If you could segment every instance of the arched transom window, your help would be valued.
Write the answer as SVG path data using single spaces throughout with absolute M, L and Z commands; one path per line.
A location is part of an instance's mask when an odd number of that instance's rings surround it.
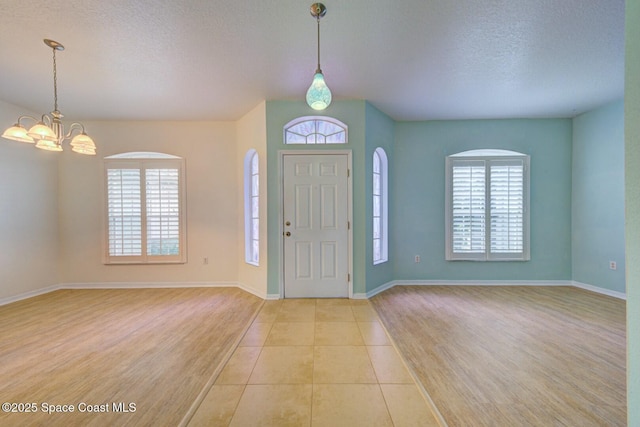
M 338 120 L 329 117 L 319 116 L 308 116 L 295 119 L 285 125 L 284 130 L 284 144 L 347 144 L 347 126 Z

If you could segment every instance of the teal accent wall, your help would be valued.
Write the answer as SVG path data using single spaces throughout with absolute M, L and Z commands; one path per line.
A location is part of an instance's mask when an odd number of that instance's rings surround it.
M 627 293 L 627 422 L 629 426 L 640 426 L 640 264 L 640 83 L 640 0 L 626 1 L 625 18 L 625 103 L 624 107 L 625 121 L 625 189 L 626 228 L 625 232 L 627 277 L 626 279 Z
M 393 280 L 392 250 L 388 262 L 374 266 L 372 248 L 372 158 L 374 150 L 378 147 L 384 148 L 388 157 L 390 167 L 393 157 L 395 122 L 366 101 L 334 101 L 328 109 L 322 112 L 311 110 L 304 102 L 292 101 L 268 101 L 266 105 L 267 135 L 267 169 L 278 173 L 269 173 L 267 182 L 269 198 L 268 205 L 268 295 L 279 294 L 282 273 L 280 265 L 280 259 L 282 255 L 282 241 L 279 221 L 280 207 L 280 187 L 281 171 L 278 163 L 280 150 L 336 150 L 347 149 L 352 151 L 353 216 L 353 293 L 363 294 Z M 298 117 L 312 115 L 333 117 L 348 125 L 348 142 L 347 146 L 337 145 L 284 145 L 283 140 L 283 127 L 290 121 Z M 393 171 L 390 171 L 389 189 L 393 182 Z M 388 223 L 392 227 L 392 218 Z M 390 206 L 394 202 L 389 200 Z
M 387 262 L 375 265 L 373 263 L 373 195 L 373 153 L 379 147 L 383 148 L 387 156 L 389 169 L 388 178 L 388 189 L 393 190 L 395 171 L 393 164 L 394 153 L 395 123 L 391 118 L 367 102 L 365 114 L 365 130 L 366 146 L 364 176 L 365 182 L 365 241 L 366 253 L 365 257 L 366 263 L 366 290 L 371 291 L 395 279 L 393 266 L 395 255 L 393 248 L 389 244 L 389 258 Z M 391 207 L 394 203 L 394 191 L 389 191 L 388 197 L 389 213 L 388 225 L 390 238 L 394 233 L 394 225 Z
M 336 150 L 347 149 L 352 151 L 353 219 L 353 293 L 362 294 L 366 292 L 366 282 L 367 260 L 365 259 L 367 238 L 365 234 L 366 203 L 364 171 L 365 165 L 365 101 L 354 100 L 350 101 L 335 101 L 323 112 L 313 111 L 304 101 L 267 101 L 266 106 L 267 140 L 267 167 L 270 172 L 267 177 L 268 209 L 268 265 L 267 292 L 270 296 L 279 294 L 282 273 L 280 265 L 282 254 L 282 240 L 279 221 L 281 197 L 279 155 L 279 150 Z M 348 145 L 284 145 L 283 140 L 283 128 L 289 121 L 302 116 L 328 116 L 338 119 L 348 126 Z
M 571 184 L 572 124 L 570 119 L 549 119 L 529 120 L 511 119 L 507 120 L 483 120 L 408 122 L 396 122 L 396 136 L 392 166 L 394 171 L 392 212 L 393 224 L 392 251 L 394 258 L 394 279 L 399 280 L 571 280 Z M 530 155 L 530 186 L 531 260 L 520 262 L 445 261 L 445 157 L 458 152 L 481 148 L 488 148 L 512 150 Z M 415 263 L 415 254 L 421 257 L 421 263 Z
M 572 274 L 575 281 L 622 293 L 625 291 L 624 186 L 624 103 L 620 100 L 576 117 L 573 121 L 572 210 Z M 617 269 L 612 271 L 609 265 L 610 261 L 616 261 Z

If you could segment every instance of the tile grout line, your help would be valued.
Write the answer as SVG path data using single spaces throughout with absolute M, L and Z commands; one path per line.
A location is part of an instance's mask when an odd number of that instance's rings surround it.
M 233 413 L 233 414 L 229 420 L 228 426 L 230 426 L 237 412 L 237 410 L 244 395 L 246 391 L 248 384 L 244 384 L 243 387 L 242 394 L 241 392 L 240 397 L 237 401 L 234 408 Z
M 248 386 L 250 385 L 249 382 L 254 371 L 261 354 L 266 346 L 266 342 L 268 337 L 272 330 L 275 323 L 275 318 L 277 318 L 277 314 L 281 308 L 281 304 L 277 311 L 273 322 L 269 322 L 270 326 L 268 331 L 265 335 L 265 339 L 260 346 L 260 351 L 257 356 L 252 368 L 243 386 L 243 391 L 240 396 L 236 403 L 231 417 L 228 425 L 231 425 L 237 413 L 238 408 L 246 391 Z M 251 324 L 254 324 L 255 320 L 262 310 L 262 306 L 260 310 Z M 242 340 L 237 344 L 239 345 Z M 225 365 L 226 368 L 226 362 Z
M 265 301 L 262 301 L 245 327 L 243 333 L 236 339 L 214 371 L 211 376 L 179 423 L 179 427 L 186 427 L 194 416 L 204 399 L 210 391 L 218 377 L 230 359 L 258 315 L 264 306 Z
M 368 301 L 369 305 L 376 315 L 378 322 L 382 327 L 388 339 L 400 358 L 403 364 L 409 373 L 423 398 L 427 403 L 428 406 L 440 427 L 448 427 L 447 423 L 430 396 L 428 392 L 424 387 L 413 370 L 407 363 L 405 358 L 399 350 L 396 344 L 373 305 Z
M 385 395 L 382 389 L 380 379 L 376 370 L 369 350 L 369 346 L 365 339 L 359 324 L 358 325 L 358 320 L 354 310 L 353 309 L 353 305 L 351 309 L 354 316 L 355 321 L 362 339 L 366 352 L 373 371 L 376 378 L 376 384 L 379 390 L 386 407 L 387 413 L 394 427 L 396 424 L 394 420 Z M 376 315 L 377 318 L 377 312 Z M 380 321 L 377 322 L 380 323 Z

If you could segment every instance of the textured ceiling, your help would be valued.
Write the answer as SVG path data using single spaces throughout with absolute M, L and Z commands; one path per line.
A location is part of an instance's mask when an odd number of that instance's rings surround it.
M 51 51 L 41 40 L 48 37 L 64 44 L 67 50 L 57 54 L 59 108 L 69 119 L 236 120 L 264 99 L 303 100 L 316 66 L 316 23 L 309 13 L 311 1 L 291 0 L 258 1 L 254 0 L 81 0 L 2 0 L 0 18 L 0 99 L 43 114 L 53 107 Z M 396 120 L 534 117 L 569 117 L 622 97 L 624 76 L 624 0 L 326 0 L 327 14 L 321 21 L 321 64 L 334 99 L 366 99 Z

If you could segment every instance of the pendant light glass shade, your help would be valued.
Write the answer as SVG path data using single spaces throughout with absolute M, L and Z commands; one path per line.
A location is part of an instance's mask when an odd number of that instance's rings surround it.
M 51 128 L 46 125 L 42 122 L 40 122 L 30 128 L 27 134 L 35 140 L 44 140 L 54 142 L 58 141 L 58 138 Z
M 11 140 L 28 143 L 35 143 L 35 140 L 27 134 L 27 129 L 17 123 L 15 125 L 5 130 L 1 137 Z
M 317 72 L 314 76 L 312 83 L 309 88 L 306 95 L 306 100 L 309 106 L 315 110 L 324 110 L 330 105 L 332 98 L 331 92 L 325 82 L 323 74 L 321 72 Z
M 70 144 L 72 147 L 72 151 L 82 154 L 92 155 L 96 155 L 96 148 L 95 144 L 91 138 L 85 133 L 81 133 L 73 138 Z
M 49 151 L 63 151 L 63 150 L 60 144 L 56 141 L 51 141 L 43 139 L 40 139 L 36 144 L 36 148 L 37 148 Z

